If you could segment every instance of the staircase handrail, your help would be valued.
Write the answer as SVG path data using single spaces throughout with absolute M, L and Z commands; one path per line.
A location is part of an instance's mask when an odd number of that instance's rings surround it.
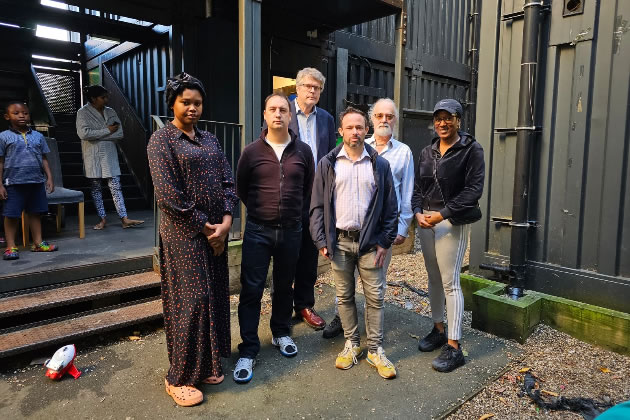
M 166 117 L 151 114 L 153 115 L 150 115 L 150 119 L 152 123 L 152 132 L 154 132 L 161 128 L 162 128 L 166 125 L 165 124 L 162 119 Z
M 137 112 L 124 93 L 106 66 L 102 66 L 102 79 L 104 87 L 109 91 L 110 106 L 114 107 L 116 101 L 119 103 L 117 113 L 122 123 L 125 135 L 123 141 L 117 144 L 128 167 L 132 174 L 134 181 L 138 186 L 145 200 L 149 201 L 152 191 L 152 184 L 150 179 L 146 147 L 148 140 L 148 132 Z M 142 144 L 138 148 L 136 137 L 142 137 Z M 134 136 L 133 132 L 140 132 L 141 135 Z M 121 112 L 124 108 L 125 112 Z
M 34 67 L 30 63 L 30 72 L 27 73 L 30 75 L 30 80 L 34 87 L 39 99 L 40 99 L 47 114 L 49 127 L 55 127 L 57 124 L 49 105 Z
M 234 123 L 221 121 L 211 120 L 199 120 L 198 123 L 206 123 L 217 124 L 230 125 L 235 126 L 242 127 L 242 124 L 238 123 Z M 171 121 L 175 118 L 171 116 L 155 115 L 151 115 L 152 119 L 158 120 L 163 124 L 160 128 L 164 126 L 162 119 L 167 119 L 165 120 Z

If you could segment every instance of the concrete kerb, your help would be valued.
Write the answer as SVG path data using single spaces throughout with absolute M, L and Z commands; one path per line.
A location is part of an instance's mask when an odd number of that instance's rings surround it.
M 630 354 L 630 314 L 612 310 L 538 292 L 528 292 L 525 297 L 515 301 L 503 296 L 505 284 L 462 273 L 461 280 L 466 309 L 473 312 L 472 326 L 483 331 L 522 342 L 530 335 L 536 325 L 541 322 L 581 340 L 603 347 L 622 354 Z

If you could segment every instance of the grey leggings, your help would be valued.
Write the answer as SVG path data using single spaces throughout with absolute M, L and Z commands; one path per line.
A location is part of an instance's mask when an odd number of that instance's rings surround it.
M 119 177 L 116 176 L 111 178 L 107 178 L 110 191 L 118 214 L 121 219 L 127 217 L 127 214 L 123 196 Z M 101 178 L 91 178 L 91 193 L 94 203 L 94 204 L 101 219 L 105 219 L 106 215 L 104 206 L 102 193 Z
M 422 251 L 428 275 L 428 287 L 433 323 L 444 322 L 445 300 L 446 304 L 448 323 L 448 338 L 452 340 L 460 340 L 464 307 L 464 300 L 460 282 L 460 274 L 463 258 L 466 250 L 470 225 L 462 225 L 454 226 L 448 220 L 444 220 L 431 229 L 418 228 Z M 426 210 L 425 213 L 433 213 Z

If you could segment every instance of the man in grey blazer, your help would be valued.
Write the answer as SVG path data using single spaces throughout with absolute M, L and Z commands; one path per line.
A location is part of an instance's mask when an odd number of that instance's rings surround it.
M 325 77 L 320 71 L 314 68 L 308 67 L 298 71 L 296 78 L 297 97 L 290 102 L 291 113 L 292 117 L 289 126 L 290 130 L 297 134 L 300 140 L 311 147 L 316 166 L 320 159 L 332 150 L 336 145 L 337 136 L 334 119 L 331 114 L 317 106 L 325 84 Z M 313 309 L 315 302 L 314 290 L 317 274 L 318 251 L 313 242 L 308 228 L 303 228 L 302 235 L 302 243 L 295 276 L 294 289 L 294 312 L 305 321 L 308 325 L 317 330 L 325 328 L 326 323 Z M 303 227 L 309 227 L 309 198 L 305 203 L 303 214 Z

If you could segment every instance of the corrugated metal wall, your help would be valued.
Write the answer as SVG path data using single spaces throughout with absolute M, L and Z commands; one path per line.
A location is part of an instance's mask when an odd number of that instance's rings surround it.
M 424 55 L 429 55 L 443 58 L 451 62 L 468 65 L 469 53 L 469 46 L 468 42 L 470 38 L 471 26 L 468 24 L 473 5 L 471 0 L 417 0 L 408 2 L 407 12 L 409 16 L 408 29 L 409 36 L 407 49 L 418 51 Z
M 387 44 L 394 45 L 395 41 L 394 35 L 395 27 L 395 16 L 394 15 L 359 24 L 346 29 L 345 31 L 355 35 L 364 37 Z
M 473 0 L 408 0 L 407 7 L 408 18 L 407 22 L 406 66 L 408 70 L 406 83 L 408 92 L 405 108 L 417 110 L 431 110 L 436 101 L 446 96 L 456 97 L 463 102 L 468 102 L 466 87 L 470 84 L 471 73 L 470 64 L 471 34 L 472 28 L 470 16 L 472 12 Z M 348 49 L 350 54 L 356 56 L 356 62 L 349 70 L 349 83 L 357 83 L 366 86 L 383 88 L 387 96 L 393 96 L 393 79 L 394 69 L 393 60 L 395 37 L 395 15 L 353 26 L 335 34 L 338 46 Z M 369 94 L 366 98 L 354 98 L 357 104 L 362 100 L 372 100 Z
M 604 2 L 585 2 L 584 14 L 563 17 L 563 1 L 555 1 L 543 24 L 536 102 L 536 124 L 543 128 L 536 141 L 530 190 L 530 219 L 538 224 L 530 232 L 528 254 L 530 273 L 529 288 L 603 306 L 630 312 L 630 173 L 629 169 L 630 149 L 629 100 L 630 84 L 630 1 L 611 0 Z M 484 2 L 479 92 L 479 107 L 493 112 L 477 114 L 477 133 L 486 151 L 488 173 L 484 204 L 484 220 L 473 227 L 471 261 L 473 268 L 482 262 L 506 262 L 510 247 L 510 225 L 496 222 L 497 218 L 509 219 L 511 215 L 516 133 L 495 133 L 497 129 L 515 127 L 517 120 L 520 62 L 523 20 L 500 21 L 501 16 L 522 10 L 523 1 Z
M 164 100 L 164 88 L 169 72 L 169 58 L 168 47 L 166 43 L 162 45 L 137 48 L 128 53 L 106 63 L 112 75 L 127 97 L 142 120 L 145 129 L 151 129 L 150 114 L 161 115 L 166 115 L 166 106 Z
M 409 144 L 415 156 L 433 137 L 431 118 L 433 106 L 439 99 L 447 97 L 458 99 L 464 106 L 466 114 L 463 123 L 463 130 L 474 131 L 474 91 L 470 89 L 474 75 L 471 51 L 474 47 L 472 34 L 475 30 L 472 14 L 477 3 L 473 0 L 407 0 L 407 41 L 405 47 L 405 71 L 403 75 L 403 116 L 402 139 Z M 333 38 L 337 47 L 348 49 L 348 86 L 347 99 L 351 104 L 368 105 L 380 97 L 394 97 L 395 16 L 390 16 L 360 24 L 335 33 Z

